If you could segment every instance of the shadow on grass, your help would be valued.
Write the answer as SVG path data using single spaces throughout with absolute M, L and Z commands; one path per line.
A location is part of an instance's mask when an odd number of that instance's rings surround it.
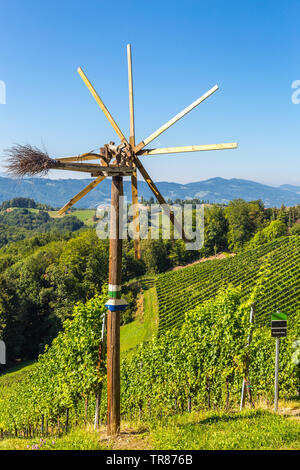
M 147 290 L 153 287 L 154 287 L 156 278 L 151 276 L 150 277 L 146 276 L 148 277 L 142 277 L 130 280 L 123 285 L 134 289 L 140 289 Z
M 299 402 L 300 404 L 300 396 L 296 395 L 298 396 L 296 396 L 291 397 L 285 400 L 288 402 Z
M 141 286 L 143 290 L 147 290 L 153 287 L 154 287 L 155 283 L 155 279 L 153 278 L 147 278 L 149 279 L 144 279 L 139 282 L 141 282 Z
M 178 427 L 186 428 L 188 427 L 192 427 L 196 425 L 212 425 L 218 423 L 226 423 L 247 420 L 254 418 L 264 417 L 271 414 L 270 412 L 263 410 L 255 410 L 245 413 L 221 414 L 213 414 L 203 419 L 198 420 L 194 422 L 182 424 L 178 423 Z

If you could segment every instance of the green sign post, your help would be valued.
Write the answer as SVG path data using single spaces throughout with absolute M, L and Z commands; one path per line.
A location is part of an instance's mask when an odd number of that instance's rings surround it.
M 286 337 L 287 333 L 287 315 L 281 312 L 277 311 L 277 312 L 272 314 L 271 321 L 271 336 L 276 338 L 275 364 L 275 380 L 274 403 L 274 411 L 277 412 L 278 408 L 278 381 L 279 363 L 280 341 L 280 337 Z

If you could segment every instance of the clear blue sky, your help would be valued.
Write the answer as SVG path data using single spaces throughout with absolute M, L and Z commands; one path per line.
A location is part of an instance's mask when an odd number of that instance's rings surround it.
M 78 65 L 82 67 L 125 134 L 129 131 L 126 43 L 132 43 L 136 118 L 136 138 L 139 142 L 217 83 L 221 89 L 152 143 L 150 147 L 217 143 L 237 141 L 240 148 L 236 150 L 163 156 L 144 157 L 143 162 L 156 181 L 192 182 L 218 176 L 226 178 L 244 178 L 275 185 L 286 183 L 300 184 L 299 140 L 300 105 L 291 104 L 292 82 L 300 78 L 299 33 L 300 1 L 251 0 L 245 1 L 218 0 L 214 1 L 161 1 L 41 0 L 0 0 L 0 77 L 7 85 L 7 103 L 0 106 L 0 152 L 14 143 L 28 143 L 46 148 L 52 157 L 64 156 L 81 153 L 118 139 L 77 73 Z M 50 177 L 66 177 L 67 173 L 59 172 Z M 3 171 L 3 158 L 0 162 L 0 171 Z

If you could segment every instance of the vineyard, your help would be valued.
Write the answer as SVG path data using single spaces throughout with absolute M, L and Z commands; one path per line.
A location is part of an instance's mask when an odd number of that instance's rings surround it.
M 300 264 L 299 260 L 300 250 L 300 237 L 295 236 L 291 237 L 284 237 L 250 250 L 225 259 L 208 261 L 176 271 L 166 273 L 159 276 L 156 284 L 159 307 L 159 335 L 171 328 L 181 326 L 185 317 L 185 312 L 194 308 L 205 301 L 212 298 L 223 287 L 230 285 L 237 287 L 242 285 L 242 295 L 245 299 L 250 295 L 256 306 L 256 324 L 265 325 L 269 324 L 271 313 L 279 309 L 290 315 L 295 314 L 300 307 Z
M 252 406 L 264 400 L 271 404 L 274 387 L 274 340 L 271 336 L 269 324 L 271 312 L 280 308 L 289 314 L 287 339 L 282 340 L 279 376 L 281 398 L 289 398 L 296 395 L 299 384 L 299 367 L 293 359 L 295 341 L 300 337 L 299 280 L 300 270 L 299 255 L 300 237 L 286 237 L 255 249 L 224 260 L 210 261 L 159 276 L 157 282 L 159 306 L 159 333 L 131 350 L 131 355 L 123 354 L 121 365 L 121 411 L 123 420 L 158 420 L 194 410 L 221 411 L 238 407 L 243 378 L 249 375 L 251 382 Z M 80 302 L 75 306 L 72 319 L 65 322 L 63 330 L 29 370 L 11 381 L 3 377 L 0 381 L 0 433 L 3 437 L 16 436 L 29 438 L 36 436 L 62 433 L 77 425 L 105 421 L 107 411 L 105 349 L 99 342 L 107 294 L 105 286 L 101 294 L 84 303 Z M 251 302 L 256 302 L 256 325 L 249 325 L 249 311 Z M 251 330 L 252 334 L 251 346 L 245 348 Z

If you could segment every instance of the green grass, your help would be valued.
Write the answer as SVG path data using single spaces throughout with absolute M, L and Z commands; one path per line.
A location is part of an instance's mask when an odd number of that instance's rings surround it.
M 92 218 L 96 214 L 96 210 L 94 209 L 77 209 L 70 213 L 73 215 L 77 217 L 80 221 L 84 222 L 85 225 L 91 226 L 95 225 L 95 223 Z
M 120 336 L 120 345 L 121 353 L 133 349 L 142 342 L 150 340 L 157 329 L 158 307 L 155 285 L 151 287 L 147 287 L 143 292 L 144 298 L 144 311 L 142 316 L 138 316 L 135 320 L 128 324 L 121 327 Z
M 292 418 L 276 415 L 268 411 L 263 410 L 247 411 L 241 413 L 209 412 L 187 414 L 169 420 L 161 425 L 154 427 L 151 432 L 151 439 L 155 450 L 249 450 L 300 449 L 300 422 Z
M 68 215 L 73 215 L 75 216 L 87 226 L 93 226 L 95 225 L 95 221 L 93 221 L 93 217 L 96 213 L 96 209 L 76 209 L 73 211 L 68 213 Z M 55 219 L 56 218 L 60 217 L 57 210 L 48 210 L 50 211 L 46 211 L 50 217 Z M 30 208 L 25 208 L 29 211 L 33 213 L 37 213 L 41 210 L 40 209 Z M 19 208 L 10 208 L 14 210 Z
M 107 445 L 101 443 L 99 439 L 99 435 L 97 431 L 81 428 L 77 428 L 60 437 L 45 437 L 42 441 L 41 438 L 13 438 L 0 440 L 0 450 L 106 450 L 108 449 Z
M 91 450 L 124 449 L 181 450 L 300 450 L 300 421 L 294 418 L 275 414 L 269 411 L 260 409 L 261 410 L 246 410 L 242 412 L 194 412 L 165 419 L 160 422 L 144 423 L 122 423 L 121 435 L 118 439 L 108 441 L 105 437 L 105 429 L 101 429 L 100 433 L 90 428 L 79 427 L 62 436 L 45 437 L 42 442 L 39 437 L 33 438 L 11 438 L 0 441 L 0 450 Z
M 0 395 L 1 393 L 1 386 L 8 386 L 21 378 L 31 370 L 34 365 L 35 361 L 25 361 L 23 362 L 18 364 L 6 370 L 2 369 L 0 376 Z
M 96 213 L 96 209 L 75 209 L 75 210 L 67 214 L 75 216 L 87 226 L 94 226 L 95 222 L 93 221 L 93 217 Z M 59 216 L 57 211 L 47 211 L 50 217 L 55 218 L 57 218 L 61 216 Z
M 59 218 L 60 216 L 58 215 L 58 211 L 47 211 L 50 217 L 55 218 Z
M 6 370 L 2 370 L 5 375 L 5 377 L 12 376 L 30 368 L 34 363 L 35 361 L 31 360 L 33 361 L 27 361 L 21 362 L 17 364 Z M 0 376 L 0 381 L 1 379 L 1 374 Z

